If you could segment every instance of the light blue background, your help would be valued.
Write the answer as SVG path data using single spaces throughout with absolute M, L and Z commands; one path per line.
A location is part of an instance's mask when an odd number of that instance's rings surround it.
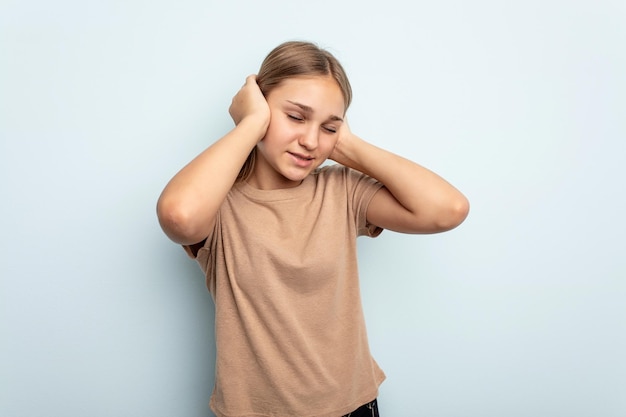
M 626 264 L 624 253 L 626 198 L 626 4 L 622 1 L 324 1 L 309 2 L 279 1 L 3 0 L 0 6 L 0 274 L 0 415 L 8 417 L 58 416 L 63 417 L 210 417 L 207 405 L 214 378 L 213 307 L 198 267 L 159 231 L 154 206 L 162 187 L 181 166 L 232 127 L 227 111 L 232 96 L 275 44 L 291 39 L 313 40 L 337 54 L 351 77 L 356 98 L 349 114 L 352 130 L 372 142 L 406 156 L 438 172 L 466 193 L 473 205 L 468 220 L 453 232 L 432 236 L 408 236 L 385 232 L 376 240 L 359 240 L 363 296 L 373 353 L 389 377 L 379 392 L 383 417 L 621 417 L 626 415 Z

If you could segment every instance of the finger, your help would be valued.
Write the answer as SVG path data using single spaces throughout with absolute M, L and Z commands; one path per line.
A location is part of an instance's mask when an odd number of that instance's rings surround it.
M 248 76 L 247 75 L 246 80 L 244 86 L 250 84 L 256 84 L 256 74 L 252 74 Z

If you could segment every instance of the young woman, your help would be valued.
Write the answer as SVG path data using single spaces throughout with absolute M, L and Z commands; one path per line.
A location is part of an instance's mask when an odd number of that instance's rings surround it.
M 184 246 L 188 254 L 200 264 L 216 307 L 217 376 L 210 406 L 218 416 L 308 416 L 327 417 L 378 415 L 376 400 L 378 389 L 385 375 L 370 355 L 361 305 L 357 268 L 356 236 L 377 236 L 384 229 L 405 233 L 434 233 L 452 229 L 464 220 L 468 212 L 468 200 L 441 177 L 415 163 L 370 144 L 351 132 L 344 117 L 351 100 L 351 87 L 341 64 L 328 52 L 308 42 L 287 42 L 274 49 L 265 59 L 257 76 L 249 76 L 229 108 L 236 126 L 177 173 L 162 191 L 157 207 L 160 224 L 169 238 Z M 338 164 L 319 167 L 329 157 Z

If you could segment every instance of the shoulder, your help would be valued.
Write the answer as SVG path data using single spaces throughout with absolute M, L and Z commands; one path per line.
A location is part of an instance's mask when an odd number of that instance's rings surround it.
M 340 184 L 349 191 L 355 191 L 367 189 L 377 190 L 383 186 L 379 181 L 359 171 L 340 164 L 334 164 L 318 168 L 316 174 L 323 180 L 335 183 Z
M 317 190 L 323 189 L 324 194 L 329 195 L 333 198 L 338 198 L 341 194 L 355 205 L 367 205 L 374 194 L 383 187 L 383 184 L 371 177 L 357 170 L 338 164 L 324 166 L 318 169 L 315 173 L 317 180 Z

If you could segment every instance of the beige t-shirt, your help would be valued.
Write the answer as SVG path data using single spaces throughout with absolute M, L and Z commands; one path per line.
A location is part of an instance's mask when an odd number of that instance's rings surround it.
M 319 168 L 294 189 L 259 190 L 244 182 L 236 184 L 228 194 L 218 213 L 214 230 L 195 258 L 206 275 L 207 285 L 215 302 L 217 358 L 215 386 L 210 406 L 219 417 L 294 416 L 338 417 L 345 414 L 374 399 L 385 376 L 370 354 L 361 303 L 357 266 L 356 236 L 377 236 L 383 230 L 366 223 L 366 210 L 371 199 L 382 184 L 358 172 L 338 165 Z

